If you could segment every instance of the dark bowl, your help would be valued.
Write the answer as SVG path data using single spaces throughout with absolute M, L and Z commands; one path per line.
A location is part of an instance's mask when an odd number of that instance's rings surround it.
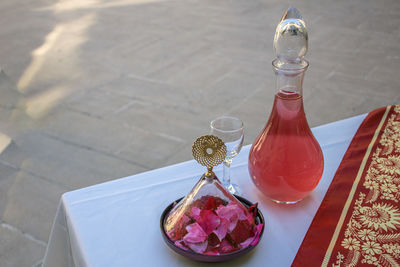
M 169 205 L 163 212 L 160 219 L 160 227 L 163 238 L 165 242 L 172 250 L 181 255 L 196 261 L 209 262 L 220 262 L 230 260 L 239 257 L 248 253 L 256 247 L 250 245 L 243 249 L 230 253 L 218 255 L 207 255 L 196 253 L 192 251 L 182 249 L 176 246 L 168 237 L 165 231 L 164 226 L 164 222 L 169 212 L 175 204 L 179 202 L 183 198 L 180 198 L 174 202 Z M 259 238 L 261 239 L 265 226 L 264 218 L 262 214 L 258 208 L 256 219 L 256 224 L 262 223 L 263 225 Z M 240 201 L 247 207 L 249 207 L 253 204 L 245 198 L 234 195 Z

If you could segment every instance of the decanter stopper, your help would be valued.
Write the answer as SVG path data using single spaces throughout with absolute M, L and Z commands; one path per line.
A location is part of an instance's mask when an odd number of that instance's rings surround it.
M 277 26 L 275 33 L 274 40 L 274 48 L 277 59 L 283 63 L 296 63 L 301 62 L 303 58 L 307 52 L 308 48 L 308 36 L 306 27 L 301 15 L 299 11 L 295 8 L 289 7 L 282 17 L 280 22 Z

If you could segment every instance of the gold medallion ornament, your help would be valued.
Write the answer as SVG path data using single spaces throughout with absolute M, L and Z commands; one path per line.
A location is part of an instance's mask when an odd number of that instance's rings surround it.
M 222 163 L 226 156 L 227 151 L 226 146 L 222 140 L 215 136 L 211 135 L 205 135 L 198 138 L 194 143 L 192 147 L 192 153 L 195 160 L 200 164 L 207 167 L 208 171 L 205 176 L 213 175 L 212 168 Z

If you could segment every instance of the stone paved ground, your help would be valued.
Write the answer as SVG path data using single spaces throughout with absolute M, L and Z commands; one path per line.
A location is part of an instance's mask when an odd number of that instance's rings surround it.
M 190 146 L 195 137 L 207 132 L 209 121 L 215 116 L 229 114 L 242 118 L 246 127 L 246 143 L 251 143 L 266 122 L 274 93 L 274 77 L 270 64 L 273 58 L 272 41 L 274 30 L 289 1 L 273 0 L 182 0 L 178 1 L 138 0 L 2 0 L 0 4 L 0 190 L 0 266 L 9 267 L 40 266 L 59 198 L 63 192 L 160 167 L 190 159 Z M 300 0 L 295 3 L 303 14 L 309 27 L 310 51 L 307 57 L 311 62 L 304 84 L 306 110 L 311 127 L 367 112 L 377 107 L 400 102 L 400 2 L 393 0 L 365 0 L 339 1 Z

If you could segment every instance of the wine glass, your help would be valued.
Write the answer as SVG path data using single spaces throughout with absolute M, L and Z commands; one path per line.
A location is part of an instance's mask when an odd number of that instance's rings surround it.
M 243 144 L 244 134 L 244 129 L 242 121 L 239 118 L 227 116 L 218 117 L 211 121 L 210 126 L 210 134 L 214 135 L 220 138 L 225 144 L 227 148 L 227 152 L 226 157 L 223 163 L 223 175 L 222 184 L 227 188 L 230 193 L 240 195 L 240 190 L 237 184 L 231 183 L 230 174 L 230 168 L 233 158 L 239 153 L 241 149 Z

